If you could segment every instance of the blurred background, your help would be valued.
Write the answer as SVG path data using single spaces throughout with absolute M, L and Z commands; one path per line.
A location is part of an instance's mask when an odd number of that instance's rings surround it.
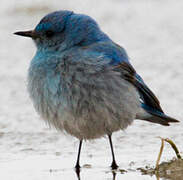
M 56 10 L 65 9 L 72 10 L 77 13 L 84 13 L 94 18 L 99 24 L 102 30 L 108 34 L 114 41 L 124 47 L 127 51 L 133 65 L 137 71 L 158 97 L 164 110 L 168 114 L 181 121 L 183 116 L 183 95 L 182 91 L 183 85 L 183 75 L 182 71 L 183 65 L 183 1 L 175 0 L 87 0 L 26 0 L 22 1 L 10 0 L 12 1 L 1 0 L 0 15 L 1 19 L 0 24 L 0 98 L 0 170 L 1 168 L 0 178 L 6 180 L 18 180 L 65 179 L 78 179 L 73 170 L 78 148 L 78 140 L 72 137 L 64 135 L 50 128 L 42 122 L 34 110 L 26 89 L 26 83 L 27 71 L 30 62 L 35 53 L 36 49 L 33 43 L 30 39 L 22 38 L 12 34 L 16 31 L 33 29 L 43 16 L 48 13 Z M 117 161 L 122 169 L 128 170 L 126 174 L 117 173 L 117 179 L 130 179 L 134 178 L 138 180 L 149 179 L 157 179 L 154 177 L 146 176 L 142 176 L 140 172 L 136 171 L 137 167 L 154 166 L 160 146 L 160 141 L 157 136 L 172 138 L 183 153 L 183 122 L 167 127 L 140 121 L 135 121 L 126 131 L 115 133 L 113 139 Z M 81 163 L 84 167 L 81 173 L 81 179 L 113 179 L 109 166 L 111 162 L 111 154 L 107 138 L 101 139 L 84 143 L 81 156 Z M 171 159 L 175 156 L 173 151 L 166 145 L 162 160 L 166 161 Z

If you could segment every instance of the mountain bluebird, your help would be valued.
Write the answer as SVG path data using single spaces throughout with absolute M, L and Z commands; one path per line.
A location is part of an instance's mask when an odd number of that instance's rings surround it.
M 112 155 L 112 163 L 111 167 L 115 169 L 118 167 L 115 160 L 111 137 L 113 132 L 124 129 L 133 122 L 134 119 L 139 119 L 167 126 L 172 122 L 177 122 L 179 121 L 166 115 L 163 111 L 157 98 L 154 94 L 147 86 L 143 80 L 136 72 L 130 63 L 128 56 L 125 50 L 114 42 L 103 32 L 95 21 L 91 17 L 81 14 L 77 14 L 71 11 L 62 10 L 51 13 L 45 16 L 39 23 L 34 30 L 17 32 L 14 34 L 22 36 L 31 37 L 35 43 L 37 48 L 37 52 L 31 62 L 28 74 L 28 91 L 32 100 L 36 110 L 44 120 L 52 126 L 59 130 L 74 136 L 80 140 L 76 169 L 80 169 L 79 158 L 83 139 L 84 140 L 99 138 L 107 135 L 109 139 Z

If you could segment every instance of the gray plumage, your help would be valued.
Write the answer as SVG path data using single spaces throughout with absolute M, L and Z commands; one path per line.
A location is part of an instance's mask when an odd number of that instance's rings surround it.
M 112 134 L 112 132 L 124 129 L 136 118 L 137 112 L 141 111 L 139 96 L 135 88 L 132 84 L 122 78 L 121 73 L 116 71 L 108 65 L 110 59 L 103 61 L 105 57 L 101 56 L 93 57 L 87 54 L 89 50 L 84 48 L 85 49 L 78 49 L 76 53 L 69 50 L 58 56 L 48 56 L 38 63 L 36 58 L 34 58 L 29 69 L 28 82 L 28 88 L 31 98 L 38 113 L 51 125 L 60 130 L 63 130 L 72 135 L 80 139 L 89 139 L 98 138 L 107 134 Z M 82 58 L 77 58 L 82 56 Z
M 81 147 L 83 139 L 91 139 L 100 138 L 101 136 L 108 135 L 113 159 L 111 167 L 115 169 L 118 167 L 115 160 L 111 137 L 113 132 L 124 129 L 133 122 L 134 119 L 139 119 L 168 126 L 170 122 L 178 122 L 177 120 L 166 115 L 163 111 L 158 100 L 154 94 L 148 87 L 140 76 L 136 72 L 130 63 L 128 56 L 125 50 L 114 42 L 101 30 L 96 22 L 88 16 L 80 14 L 76 14 L 70 11 L 56 11 L 45 16 L 36 27 L 33 31 L 16 32 L 15 34 L 32 38 L 37 46 L 37 52 L 31 62 L 28 75 L 28 90 L 35 108 L 42 118 L 52 126 L 61 131 L 72 135 L 76 137 L 80 140 L 77 162 L 75 168 L 80 169 L 79 160 Z

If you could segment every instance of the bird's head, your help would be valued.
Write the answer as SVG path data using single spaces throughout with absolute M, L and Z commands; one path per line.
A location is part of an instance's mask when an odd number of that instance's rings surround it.
M 85 46 L 98 41 L 103 40 L 108 40 L 109 38 L 102 32 L 97 24 L 91 17 L 84 15 L 80 14 L 76 14 L 71 11 L 67 11 L 63 10 L 65 11 L 57 11 L 49 14 L 44 17 L 43 18 L 39 23 L 34 30 L 28 31 L 19 31 L 14 34 L 19 35 L 27 37 L 31 37 L 35 42 L 38 49 L 41 49 L 54 50 L 54 49 L 62 51 L 66 49 L 70 48 L 74 46 Z

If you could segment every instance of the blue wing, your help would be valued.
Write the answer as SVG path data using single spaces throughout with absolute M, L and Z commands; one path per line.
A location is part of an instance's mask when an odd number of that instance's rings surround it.
M 124 48 L 123 48 L 116 44 L 112 42 L 111 43 L 107 42 L 101 42 L 103 43 L 98 43 L 97 46 L 94 46 L 93 49 L 95 52 L 104 53 L 102 54 L 108 58 L 106 59 L 111 59 L 110 63 L 108 64 L 111 66 L 117 66 L 123 69 L 122 70 L 127 72 L 126 76 L 126 80 L 130 82 L 135 86 L 139 93 L 141 102 L 141 106 L 145 111 L 151 115 L 152 116 L 145 117 L 141 117 L 142 120 L 151 121 L 149 122 L 158 123 L 164 125 L 170 125 L 167 123 L 172 122 L 179 122 L 179 121 L 164 114 L 159 101 L 155 95 L 149 88 L 145 83 L 141 77 L 136 72 L 132 66 L 129 61 L 129 58 Z
M 121 62 L 115 69 L 116 71 L 121 72 L 122 77 L 134 85 L 138 91 L 140 95 L 141 101 L 141 107 L 148 113 L 138 115 L 138 118 L 144 120 L 155 123 L 161 124 L 167 126 L 168 126 L 170 122 L 179 122 L 179 121 L 166 115 L 163 111 L 158 100 L 154 94 L 152 92 L 145 84 L 141 78 L 140 77 L 140 81 L 138 75 L 135 71 L 131 65 L 126 62 Z

